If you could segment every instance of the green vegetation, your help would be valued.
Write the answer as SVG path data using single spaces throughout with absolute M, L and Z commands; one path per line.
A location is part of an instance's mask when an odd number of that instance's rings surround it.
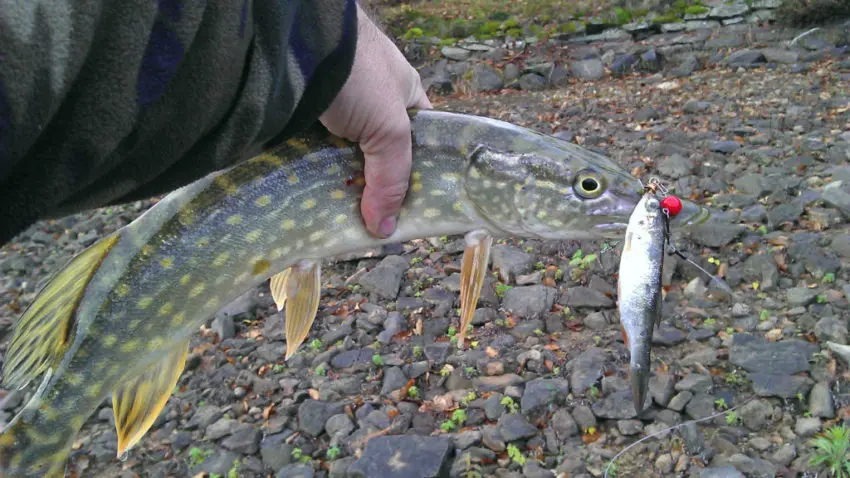
M 848 449 L 850 449 L 850 432 L 843 424 L 839 426 L 834 426 L 827 429 L 819 436 L 813 440 L 811 444 L 815 447 L 815 454 L 810 461 L 810 465 L 820 468 L 826 468 L 831 476 L 842 478 L 850 477 L 850 458 L 848 458 Z
M 509 444 L 507 447 L 507 453 L 509 458 L 515 463 L 521 466 L 527 462 L 527 459 L 522 453 L 517 446 L 513 444 Z
M 203 450 L 196 447 L 192 447 L 189 451 L 189 455 L 190 465 L 194 467 L 201 464 L 212 454 L 212 450 Z
M 506 407 L 509 413 L 516 413 L 518 410 L 518 406 L 511 397 L 506 396 L 501 399 L 500 404 Z

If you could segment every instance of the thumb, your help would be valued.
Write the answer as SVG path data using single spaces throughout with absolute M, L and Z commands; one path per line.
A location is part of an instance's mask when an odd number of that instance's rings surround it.
M 405 102 L 396 102 L 386 116 L 384 121 L 379 122 L 374 131 L 367 134 L 360 144 L 365 157 L 364 172 L 366 185 L 363 194 L 361 205 L 361 211 L 367 230 L 374 235 L 383 238 L 390 236 L 396 229 L 397 217 L 408 190 L 412 163 L 412 143 L 410 121 L 406 107 L 415 107 L 429 109 L 431 105 L 421 85 L 418 73 L 412 69 L 411 82 Z

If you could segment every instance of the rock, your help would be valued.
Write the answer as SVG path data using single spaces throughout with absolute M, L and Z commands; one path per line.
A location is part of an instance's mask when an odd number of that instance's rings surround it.
M 808 409 L 812 416 L 817 417 L 825 418 L 829 419 L 835 417 L 835 410 L 832 397 L 831 392 L 828 386 L 825 382 L 817 382 L 812 388 L 809 394 L 808 401 Z
M 708 247 L 719 248 L 735 242 L 746 230 L 746 226 L 738 224 L 722 224 L 707 223 L 690 227 L 689 237 L 698 244 Z
M 675 385 L 675 391 L 688 391 L 695 394 L 698 393 L 705 393 L 709 392 L 712 386 L 712 380 L 711 376 L 694 373 L 692 373 L 687 375 Z
M 610 69 L 615 76 L 621 76 L 632 71 L 637 63 L 638 61 L 637 57 L 631 54 L 626 54 L 618 57 L 612 62 Z
M 348 435 L 355 430 L 355 426 L 351 419 L 348 415 L 343 413 L 332 416 L 325 422 L 325 431 L 331 438 L 336 437 L 343 437 Z
M 435 437 L 415 435 L 378 436 L 369 440 L 361 457 L 348 468 L 348 476 L 354 478 L 369 478 L 377 476 L 389 478 L 433 478 L 447 476 L 450 463 L 452 448 L 452 441 L 447 437 Z
M 605 352 L 601 349 L 596 347 L 591 347 L 583 352 L 574 359 L 570 381 L 571 390 L 576 393 L 582 394 L 594 384 L 602 378 L 606 356 Z
M 477 92 L 496 91 L 502 89 L 504 85 L 504 80 L 500 72 L 493 67 L 485 63 L 479 63 L 474 66 L 472 70 L 473 73 L 472 80 L 473 89 Z
M 780 375 L 768 373 L 752 373 L 748 375 L 752 382 L 753 391 L 759 396 L 766 397 L 775 396 L 783 398 L 792 398 L 800 394 L 806 395 L 813 385 L 813 381 L 807 377 L 784 375 Z
M 591 409 L 596 417 L 608 419 L 630 419 L 635 417 L 636 413 L 634 407 L 632 394 L 631 390 L 624 390 L 610 394 L 595 402 L 591 405 Z
M 526 383 L 525 389 L 521 401 L 521 409 L 523 414 L 527 414 L 538 409 L 543 408 L 547 409 L 560 404 L 565 400 L 569 390 L 569 385 L 567 381 L 562 379 L 549 379 L 539 378 Z
M 537 91 L 546 88 L 547 84 L 546 79 L 542 76 L 536 73 L 526 73 L 519 78 L 519 85 L 522 90 L 529 91 Z
M 536 427 L 527 421 L 525 417 L 516 413 L 508 413 L 501 416 L 497 423 L 498 432 L 505 442 L 508 443 L 519 440 L 531 438 L 537 435 L 538 431 Z
M 816 344 L 797 339 L 786 340 L 779 342 L 767 342 L 753 338 L 753 340 L 743 340 L 734 343 L 730 349 L 729 360 L 732 364 L 741 367 L 750 372 L 756 372 L 771 373 L 779 375 L 791 375 L 801 372 L 805 372 L 810 370 L 809 362 L 814 354 L 820 350 Z M 734 339 L 738 340 L 738 334 Z
M 258 451 L 260 441 L 262 434 L 259 429 L 256 429 L 250 425 L 247 426 L 235 432 L 222 442 L 223 447 L 232 451 L 246 455 L 250 455 L 254 454 Z
M 768 291 L 773 289 L 778 285 L 779 275 L 778 267 L 772 255 L 768 254 L 753 254 L 742 265 L 741 273 L 742 279 L 749 283 L 758 281 L 760 290 Z
M 238 422 L 229 418 L 222 418 L 210 425 L 205 429 L 204 438 L 208 440 L 215 440 L 227 436 L 232 433 Z
M 215 316 L 211 327 L 213 332 L 218 336 L 220 340 L 224 340 L 232 338 L 235 336 L 235 327 L 233 317 L 228 315 L 219 314 Z
M 697 455 L 703 452 L 705 445 L 705 436 L 695 423 L 692 422 L 684 425 L 681 429 L 682 435 L 686 448 L 691 455 Z
M 612 298 L 599 291 L 586 287 L 581 286 L 565 289 L 558 303 L 577 309 L 582 308 L 592 308 L 596 309 L 603 308 L 613 308 L 615 304 Z
M 818 291 L 804 287 L 797 287 L 786 290 L 786 300 L 790 306 L 807 306 L 814 302 L 818 295 Z
M 702 468 L 699 473 L 699 478 L 745 478 L 745 475 L 732 466 L 721 466 L 717 467 Z
M 778 448 L 773 454 L 769 460 L 778 465 L 785 467 L 789 465 L 794 459 L 797 455 L 796 449 L 794 445 L 790 443 L 785 443 Z
M 709 151 L 720 153 L 728 154 L 732 153 L 736 151 L 741 147 L 740 143 L 736 141 L 726 140 L 719 141 L 709 141 L 708 146 Z
M 816 417 L 798 417 L 794 429 L 796 434 L 802 437 L 810 437 L 817 433 L 821 428 L 821 420 Z
M 405 386 L 408 380 L 401 368 L 393 366 L 385 369 L 384 379 L 381 391 L 381 395 L 389 396 L 392 392 Z
M 604 75 L 604 66 L 601 60 L 596 58 L 581 60 L 570 63 L 570 70 L 573 75 L 584 80 L 600 80 Z
M 833 317 L 823 317 L 815 324 L 814 333 L 820 342 L 834 342 L 842 344 L 846 344 L 848 331 L 845 321 L 837 319 Z
M 553 415 L 550 423 L 558 438 L 564 441 L 569 437 L 577 435 L 579 431 L 577 424 L 566 408 L 559 408 Z
M 756 64 L 763 63 L 766 61 L 764 54 L 760 51 L 756 50 L 743 49 L 732 53 L 725 60 L 726 65 L 734 68 L 751 66 Z
M 470 57 L 472 52 L 466 49 L 447 45 L 441 49 L 441 54 L 445 57 L 451 60 L 458 61 L 465 61 Z
M 787 64 L 793 64 L 798 62 L 800 56 L 797 51 L 777 48 L 765 48 L 760 50 L 768 62 Z
M 314 478 L 314 471 L 312 465 L 302 464 L 291 464 L 280 468 L 275 476 L 278 478 Z
M 757 431 L 763 429 L 769 422 L 773 413 L 773 407 L 767 402 L 763 400 L 753 400 L 742 405 L 738 412 L 739 417 L 744 426 L 753 431 Z
M 555 301 L 556 291 L 551 287 L 540 285 L 513 287 L 504 294 L 503 305 L 504 309 L 520 318 L 538 318 L 551 309 Z
M 693 162 L 688 158 L 676 153 L 661 160 L 658 166 L 658 171 L 662 174 L 673 179 L 677 179 L 691 174 L 694 166 Z
M 694 395 L 685 407 L 685 412 L 691 419 L 699 419 L 711 416 L 714 412 L 714 398 L 710 395 L 704 393 L 700 393 Z
M 712 18 L 718 18 L 725 19 L 742 16 L 748 12 L 750 8 L 746 3 L 725 3 L 711 9 L 709 15 Z
M 298 429 L 310 436 L 317 437 L 324 431 L 325 424 L 329 418 L 337 414 L 342 413 L 343 409 L 342 404 L 331 403 L 309 399 L 301 403 L 298 409 L 297 415 L 298 423 Z
M 657 374 L 650 377 L 648 388 L 648 393 L 659 406 L 665 407 L 669 404 L 674 392 L 674 384 L 675 380 L 673 376 L 669 374 Z
M 374 293 L 383 299 L 394 300 L 398 295 L 403 275 L 409 266 L 408 261 L 400 256 L 387 256 L 376 266 L 371 270 L 363 274 L 359 279 L 359 283 L 366 292 Z
M 502 245 L 495 245 L 492 250 L 492 269 L 498 271 L 500 276 L 501 280 L 507 283 L 517 276 L 528 272 L 531 268 L 534 262 L 534 257 L 517 248 L 512 246 Z

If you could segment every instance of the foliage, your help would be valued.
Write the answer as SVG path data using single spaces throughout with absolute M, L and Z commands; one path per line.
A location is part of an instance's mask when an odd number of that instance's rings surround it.
M 850 14 L 850 3 L 846 0 L 783 0 L 776 12 L 776 20 L 781 23 L 791 26 L 800 27 L 833 22 L 836 19 L 847 18 Z
M 810 461 L 810 465 L 818 467 L 826 467 L 831 476 L 842 478 L 850 477 L 850 459 L 848 459 L 848 449 L 850 449 L 850 431 L 843 424 L 839 426 L 834 426 L 826 430 L 811 442 L 815 449 L 815 454 Z

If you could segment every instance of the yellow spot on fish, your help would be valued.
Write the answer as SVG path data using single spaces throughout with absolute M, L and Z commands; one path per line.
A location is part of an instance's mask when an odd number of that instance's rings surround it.
M 219 175 L 214 179 L 214 183 L 218 186 L 228 195 L 234 195 L 238 191 L 238 187 L 232 182 L 228 176 L 224 175 Z
M 440 176 L 444 181 L 451 182 L 457 182 L 459 178 L 458 174 L 454 173 L 444 173 Z
M 253 263 L 252 274 L 255 275 L 259 275 L 267 272 L 271 265 L 269 261 L 265 259 L 261 259 Z
M 331 198 L 334 199 L 338 200 L 342 199 L 346 196 L 345 195 L 344 191 L 337 189 L 332 191 L 331 192 Z
M 295 223 L 294 221 L 290 219 L 285 219 L 282 224 L 282 228 L 285 230 L 290 231 L 295 228 Z
M 414 171 L 411 176 L 412 181 L 421 181 L 421 172 L 418 171 Z
M 271 202 L 271 197 L 268 195 L 265 195 L 261 196 L 255 200 L 255 204 L 260 207 L 264 207 L 269 205 Z
M 102 385 L 96 382 L 91 384 L 88 388 L 86 392 L 86 395 L 91 398 L 96 398 L 100 396 L 102 389 Z
M 146 309 L 150 306 L 153 301 L 153 297 L 144 297 L 138 300 L 137 307 L 138 308 L 143 310 Z
M 125 353 L 129 353 L 137 351 L 140 345 L 140 339 L 134 339 L 129 341 L 122 343 L 120 347 L 121 351 Z
M 411 185 L 410 187 L 412 192 L 417 192 L 421 191 L 423 187 L 422 183 L 418 181 L 414 181 Z
M 146 346 L 147 344 L 147 349 L 150 351 L 155 351 L 163 347 L 164 343 L 163 339 L 159 337 L 153 337 L 148 340 Z
M 293 185 L 298 183 L 299 181 L 298 175 L 292 174 L 290 175 L 289 175 L 287 179 L 289 184 Z
M 185 320 L 186 317 L 185 312 L 181 311 L 181 312 L 176 313 L 172 318 L 171 322 L 172 326 L 178 327 L 182 325 Z M 212 298 L 211 301 L 213 300 Z
M 294 149 L 302 152 L 308 150 L 308 145 L 304 139 L 298 138 L 293 138 L 288 140 L 287 139 L 287 144 Z
M 173 303 L 171 302 L 167 302 L 161 306 L 158 312 L 159 316 L 164 316 L 170 314 L 173 308 Z
M 138 328 L 138 327 L 141 323 L 142 322 L 141 319 L 133 319 L 128 325 L 128 327 L 132 330 L 134 330 Z
M 432 190 L 430 194 L 433 196 L 443 196 L 447 193 L 445 191 L 437 189 L 433 190 Z
M 305 210 L 311 209 L 315 206 L 316 202 L 314 199 L 307 199 L 302 203 L 301 208 Z
M 440 215 L 440 211 L 438 209 L 434 208 L 428 208 L 423 211 L 423 216 L 426 218 L 434 218 L 439 216 Z
M 78 386 L 82 383 L 83 379 L 82 375 L 79 373 L 66 373 L 64 376 L 65 380 L 72 386 Z
M 170 269 L 173 265 L 174 261 L 172 257 L 167 257 L 160 260 L 160 266 L 166 269 Z
M 453 203 L 453 210 L 457 211 L 458 212 L 463 212 L 464 208 L 463 203 L 459 201 L 457 201 Z
M 413 201 L 413 205 L 417 207 L 422 206 L 420 205 L 424 204 L 424 198 L 420 197 L 418 198 L 417 198 Z
M 152 245 L 148 244 L 145 244 L 141 249 L 141 254 L 144 255 L 150 255 L 153 251 L 154 249 Z
M 234 214 L 227 218 L 226 223 L 230 225 L 237 225 L 241 223 L 243 219 L 241 215 L 239 214 Z
M 334 175 L 339 173 L 341 169 L 339 165 L 335 164 L 334 164 L 327 168 L 326 173 L 330 175 Z
M 468 170 L 469 177 L 475 179 L 479 179 L 481 176 L 479 171 L 477 167 L 473 167 Z
M 335 217 L 334 222 L 338 224 L 344 224 L 347 220 L 348 219 L 346 215 L 342 214 L 340 214 Z
M 561 220 L 555 219 L 553 219 L 549 221 L 549 224 L 554 227 L 561 227 L 563 226 L 563 222 Z
M 279 259 L 281 257 L 285 254 L 285 252 L 284 248 L 276 248 L 272 250 L 270 254 L 270 258 L 273 260 Z
M 262 235 L 262 230 L 257 229 L 246 234 L 246 241 L 249 243 L 255 243 Z
M 186 226 L 190 225 L 194 222 L 195 218 L 194 211 L 185 209 L 181 209 L 177 214 L 178 221 L 181 225 Z
M 320 230 L 313 232 L 310 236 L 310 240 L 313 241 L 317 241 L 321 239 L 325 234 L 325 232 Z
M 204 291 L 205 287 L 205 283 L 204 282 L 200 282 L 197 284 L 190 290 L 189 294 L 189 298 L 193 298 L 199 295 Z
M 190 282 L 191 278 L 191 274 L 189 274 L 187 273 L 180 278 L 179 282 L 180 284 L 185 286 L 186 285 Z
M 212 265 L 216 267 L 220 267 L 226 264 L 226 263 L 230 256 L 230 252 L 225 251 L 221 253 L 213 260 Z
M 548 212 L 545 210 L 539 210 L 537 214 L 537 218 L 543 220 L 541 219 L 545 219 L 548 215 Z
M 244 272 L 238 276 L 234 279 L 234 283 L 236 284 L 240 284 L 248 280 L 250 276 L 247 272 Z
M 117 286 L 115 290 L 117 295 L 121 297 L 125 296 L 129 293 L 130 289 L 128 285 L 123 283 Z

